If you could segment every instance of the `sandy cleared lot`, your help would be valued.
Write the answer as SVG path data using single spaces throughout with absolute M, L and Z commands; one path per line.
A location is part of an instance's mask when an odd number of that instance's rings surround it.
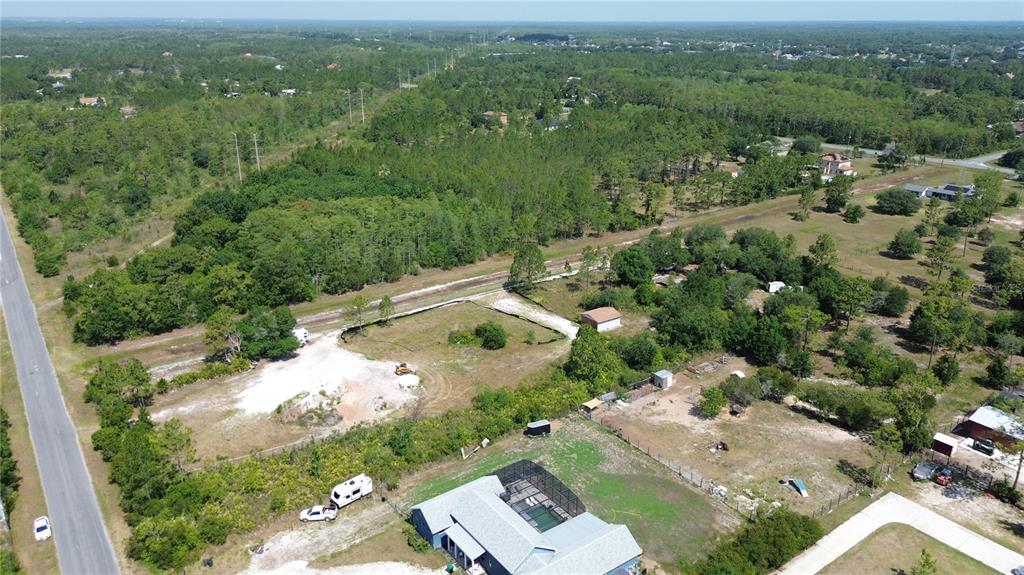
M 309 436 L 343 430 L 355 425 L 378 420 L 415 401 L 419 394 L 419 378 L 415 375 L 396 376 L 394 361 L 373 360 L 339 345 L 335 332 L 314 338 L 292 358 L 262 364 L 255 370 L 229 378 L 222 382 L 201 382 L 173 392 L 159 399 L 153 411 L 156 421 L 176 417 L 192 428 L 199 457 L 219 455 L 230 457 L 246 453 L 250 450 L 277 446 Z
M 851 487 L 854 482 L 839 469 L 841 465 L 867 466 L 872 463 L 865 443 L 835 426 L 817 422 L 783 405 L 758 401 L 737 418 L 726 414 L 714 419 L 702 418 L 696 408 L 701 385 L 707 386 L 725 378 L 732 369 L 743 369 L 730 364 L 698 383 L 683 374 L 676 374 L 674 387 L 649 395 L 625 407 L 613 407 L 600 416 L 605 423 L 622 429 L 624 434 L 660 456 L 687 466 L 705 477 L 727 486 L 732 493 L 767 501 L 780 501 L 799 511 L 810 512 Z M 791 477 L 804 479 L 810 496 L 802 499 L 789 485 L 780 484 L 778 480 Z M 709 448 L 719 441 L 727 443 L 728 451 L 713 451 Z

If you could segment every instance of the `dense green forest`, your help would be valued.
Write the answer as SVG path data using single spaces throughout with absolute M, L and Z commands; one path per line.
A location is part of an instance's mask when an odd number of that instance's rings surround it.
M 619 186 L 625 175 L 641 182 L 658 180 L 665 169 L 717 163 L 777 135 L 812 135 L 823 140 L 877 148 L 896 141 L 905 151 L 960 157 L 1009 146 L 1024 93 L 1024 74 L 1013 43 L 1015 28 L 994 26 L 971 36 L 934 26 L 894 40 L 870 27 L 833 36 L 806 28 L 732 31 L 728 41 L 721 29 L 645 30 L 628 45 L 612 30 L 596 30 L 575 46 L 535 46 L 498 34 L 501 46 L 469 44 L 462 32 L 410 30 L 405 34 L 334 29 L 265 32 L 225 29 L 48 28 L 29 25 L 5 28 L 2 143 L 3 183 L 42 274 L 59 275 L 68 253 L 118 235 L 156 211 L 173 217 L 190 198 L 237 187 L 238 162 L 248 178 L 255 175 L 256 145 L 271 149 L 331 123 L 348 124 L 350 95 L 379 96 L 403 81 L 414 80 L 420 87 L 397 94 L 342 150 L 297 158 L 287 168 L 241 187 L 321 188 L 316 199 L 363 196 L 443 200 L 472 186 L 486 213 L 515 202 L 514 236 L 543 241 L 566 233 L 635 226 L 623 190 L 640 204 L 630 184 Z M 508 246 L 509 231 L 484 220 L 475 224 L 483 237 L 456 255 L 434 246 L 430 257 L 386 254 L 403 265 L 377 261 L 371 267 L 452 266 Z M 179 216 L 179 229 L 193 226 L 205 195 Z M 506 131 L 483 118 L 485 110 L 506 112 L 510 125 Z M 941 47 L 955 39 L 961 56 L 953 62 Z M 333 281 L 328 292 L 361 283 L 357 278 Z M 568 188 L 569 202 L 548 195 L 546 188 Z M 103 98 L 103 106 L 78 105 L 81 96 Z M 423 215 L 430 207 L 418 204 L 407 211 Z M 603 183 L 605 203 L 591 193 Z M 557 203 L 582 208 L 566 215 Z M 365 281 L 375 281 L 381 273 L 370 271 Z M 502 132 L 487 139 L 480 130 Z M 787 58 L 780 58 L 772 34 Z
M 97 30 L 15 30 L 5 36 L 5 49 L 28 56 L 5 61 L 2 176 L 23 236 L 32 246 L 38 271 L 59 275 L 69 253 L 123 233 L 156 212 L 175 219 L 173 245 L 149 250 L 123 266 L 116 265 L 65 283 L 65 310 L 74 319 L 76 339 L 96 345 L 204 321 L 222 304 L 238 311 L 310 300 L 322 293 L 340 293 L 428 268 L 461 266 L 526 242 L 541 242 L 631 228 L 659 221 L 666 196 L 677 197 L 689 177 L 705 178 L 698 204 L 754 202 L 798 190 L 814 157 L 777 157 L 764 151 L 775 136 L 788 135 L 880 148 L 893 141 L 909 154 L 965 156 L 1010 145 L 1024 87 L 1020 61 L 1005 54 L 1012 42 L 1006 29 L 994 26 L 987 41 L 976 40 L 962 62 L 951 63 L 907 40 L 877 49 L 878 36 L 850 37 L 850 48 L 862 56 L 822 50 L 817 37 L 782 29 L 787 59 L 766 48 L 760 35 L 721 46 L 718 29 L 695 29 L 641 41 L 644 46 L 621 45 L 600 29 L 578 46 L 536 46 L 497 34 L 501 46 L 469 44 L 452 32 L 396 34 L 393 41 L 377 30 L 358 38 L 352 30 L 258 33 L 243 30 L 135 31 L 116 29 L 109 39 Z M 354 130 L 340 143 L 325 141 L 292 152 L 290 159 L 256 171 L 256 146 L 285 145 L 325 125 L 348 126 L 350 93 L 386 99 L 363 126 L 357 104 Z M 728 159 L 745 162 L 742 175 L 731 182 L 700 175 Z M 102 96 L 107 104 L 90 108 L 77 103 L 80 96 Z M 59 91 L 49 72 L 71 70 Z M 397 80 L 415 80 L 416 89 L 396 90 Z

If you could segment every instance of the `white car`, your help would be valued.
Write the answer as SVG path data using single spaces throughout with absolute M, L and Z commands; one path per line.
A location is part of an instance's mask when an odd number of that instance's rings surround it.
M 336 507 L 332 506 L 317 505 L 310 508 L 302 510 L 299 515 L 299 519 L 303 522 L 318 521 L 331 521 L 336 519 L 338 511 Z
M 34 519 L 33 530 L 36 541 L 41 542 L 50 539 L 52 536 L 52 532 L 49 520 L 47 516 L 42 516 Z

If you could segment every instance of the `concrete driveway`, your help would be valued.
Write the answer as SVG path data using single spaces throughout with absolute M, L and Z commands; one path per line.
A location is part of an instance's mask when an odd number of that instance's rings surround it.
M 776 575 L 813 575 L 840 557 L 879 528 L 890 523 L 902 523 L 914 528 L 948 546 L 953 548 L 1002 573 L 1009 574 L 1011 569 L 1024 564 L 1024 555 L 1004 547 L 922 506 L 894 493 L 888 493 L 817 542 L 778 571 Z

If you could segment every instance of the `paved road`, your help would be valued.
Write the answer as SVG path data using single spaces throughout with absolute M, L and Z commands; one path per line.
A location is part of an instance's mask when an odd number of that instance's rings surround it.
M 994 569 L 999 573 L 1008 574 L 1013 568 L 1024 564 L 1024 555 L 1006 548 L 922 506 L 894 493 L 889 493 L 841 525 L 778 571 L 776 575 L 812 575 L 820 571 L 879 528 L 890 523 L 906 524 Z
M 61 392 L 15 252 L 5 218 L 0 212 L 0 295 L 17 373 L 28 421 L 30 436 L 40 473 L 62 572 L 67 575 L 111 575 L 119 573 L 119 567 L 108 535 L 106 531 L 75 429 L 67 412 Z M 16 528 L 29 529 L 26 524 Z
M 1001 151 L 971 158 L 959 159 L 954 159 L 925 156 L 926 163 L 936 165 L 942 165 L 958 167 L 975 170 L 993 170 L 1001 172 L 1005 175 L 1010 176 L 1014 176 L 1016 172 L 1012 169 L 999 166 L 988 165 L 992 162 L 1001 157 L 1006 151 Z M 853 146 L 825 143 L 822 147 L 847 151 L 852 150 Z M 879 150 L 861 148 L 862 152 L 867 155 L 875 155 L 883 153 Z

